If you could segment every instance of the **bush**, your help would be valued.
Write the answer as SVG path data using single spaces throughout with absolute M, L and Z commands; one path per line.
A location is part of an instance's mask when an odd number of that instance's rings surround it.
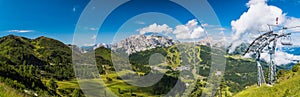
M 111 82 L 112 80 L 112 78 L 106 77 L 107 82 Z
M 292 69 L 293 72 L 298 72 L 300 69 L 300 67 L 297 65 L 299 64 L 295 65 Z

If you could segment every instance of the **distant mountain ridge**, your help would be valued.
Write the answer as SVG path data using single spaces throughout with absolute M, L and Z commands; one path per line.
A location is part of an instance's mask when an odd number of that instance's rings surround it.
M 179 43 L 179 42 L 172 39 L 168 37 L 160 36 L 158 36 L 153 34 L 151 35 L 146 35 L 148 36 L 142 35 L 133 35 L 119 42 L 112 45 L 112 50 L 123 51 L 127 53 L 127 54 L 131 54 L 133 53 L 147 50 L 159 47 L 168 47 L 176 44 Z
M 118 42 L 109 44 L 103 43 L 98 43 L 94 45 L 90 46 L 84 46 L 80 47 L 80 51 L 83 53 L 89 52 L 97 49 L 98 48 L 102 47 L 114 50 L 123 51 L 127 53 L 128 54 L 130 54 L 142 51 L 153 49 L 159 47 L 168 47 L 182 42 L 175 40 L 168 36 L 156 33 L 145 33 L 147 34 L 139 35 L 132 35 Z M 225 47 L 224 43 L 222 42 L 217 42 L 213 43 L 213 39 L 211 38 L 205 38 L 203 39 L 193 43 L 195 43 L 195 45 L 200 45 L 218 47 Z M 191 42 L 187 42 L 185 43 L 189 43 Z

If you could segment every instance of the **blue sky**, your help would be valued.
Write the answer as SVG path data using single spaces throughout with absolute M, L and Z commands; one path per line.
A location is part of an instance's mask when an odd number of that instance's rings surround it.
M 9 34 L 13 34 L 27 37 L 31 38 L 35 38 L 41 36 L 45 36 L 60 40 L 66 43 L 72 43 L 74 30 L 77 22 L 83 10 L 89 2 L 89 0 L 0 0 L 0 36 L 4 36 Z M 125 26 L 125 28 L 121 29 L 122 32 L 134 33 L 138 29 L 149 25 L 155 23 L 161 24 L 165 23 L 172 27 L 174 27 L 180 23 L 184 24 L 188 21 L 195 18 L 184 9 L 177 5 L 169 3 L 164 0 L 134 0 L 134 2 L 121 6 L 110 14 L 103 26 L 100 30 L 102 36 L 98 36 L 98 42 L 109 42 L 113 37 L 116 31 L 120 30 L 119 28 L 125 21 L 129 26 Z M 214 10 L 220 21 L 222 26 L 227 29 L 224 33 L 231 34 L 231 27 L 230 22 L 239 18 L 241 14 L 247 10 L 246 4 L 249 0 L 208 0 L 208 1 Z M 270 0 L 268 4 L 277 6 L 290 16 L 299 18 L 300 16 L 298 9 L 300 9 L 300 4 L 299 0 L 289 0 L 288 2 L 283 0 Z M 151 12 L 157 12 L 166 13 L 171 16 L 176 18 L 179 21 L 172 21 L 175 19 L 165 19 L 159 20 L 152 17 L 151 19 L 151 15 L 147 17 L 146 15 L 135 18 L 128 22 L 127 20 L 134 16 L 146 11 Z M 173 8 L 173 10 L 169 10 L 166 8 Z M 161 15 L 162 19 L 166 16 Z M 159 14 L 156 18 L 160 18 Z

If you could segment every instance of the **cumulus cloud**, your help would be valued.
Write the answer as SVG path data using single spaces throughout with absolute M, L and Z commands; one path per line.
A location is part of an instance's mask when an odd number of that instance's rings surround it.
M 140 29 L 137 30 L 141 33 L 140 34 L 144 35 L 142 34 L 144 34 L 148 32 L 157 33 L 171 33 L 173 31 L 172 28 L 165 24 L 161 25 L 159 25 L 155 23 L 151 25 L 150 25 L 147 27 Z
M 294 31 L 299 32 L 300 31 L 300 19 L 298 18 L 292 17 L 288 17 L 290 18 L 287 18 L 284 24 L 286 27 L 294 27 L 299 26 L 298 28 L 289 29 L 290 31 Z
M 143 35 L 144 34 L 149 32 L 156 33 L 170 34 L 174 35 L 176 39 L 180 40 L 184 40 L 195 39 L 199 38 L 205 35 L 204 33 L 205 33 L 204 29 L 200 26 L 196 19 L 195 19 L 188 21 L 186 24 L 182 25 L 177 25 L 174 29 L 165 24 L 161 25 L 159 25 L 155 23 L 144 28 L 138 29 L 139 33 Z M 216 30 L 225 30 L 224 28 L 220 28 Z M 208 24 L 204 24 L 201 26 L 208 26 Z
M 7 32 L 18 33 L 25 33 L 34 32 L 34 30 L 10 30 Z
M 269 5 L 267 3 L 266 4 L 267 0 L 251 0 L 246 4 L 249 9 L 248 10 L 248 11 L 243 13 L 240 17 L 240 18 L 231 22 L 232 30 L 234 32 L 235 32 L 233 36 L 232 35 L 233 42 L 231 47 L 229 51 L 232 52 L 235 50 L 236 46 L 238 46 L 241 44 L 240 39 L 243 38 L 249 38 L 249 36 L 245 37 L 243 37 L 247 35 L 245 34 L 253 35 L 259 31 L 267 31 L 268 29 L 267 23 L 268 24 L 276 24 L 276 18 L 278 18 L 278 24 L 282 24 L 285 20 L 286 18 L 286 14 L 279 8 L 275 6 Z
M 251 0 L 246 4 L 249 8 L 251 5 L 257 5 L 255 4 L 263 3 L 267 2 L 267 0 Z
M 274 62 L 276 65 L 285 65 L 291 63 L 295 60 L 300 60 L 300 56 L 286 53 L 287 52 L 277 51 L 276 52 L 274 56 L 275 59 Z M 270 55 L 267 53 L 262 53 L 261 55 L 262 59 L 269 63 L 270 61 Z
M 180 25 L 176 26 L 175 31 L 174 29 L 173 34 L 175 34 L 176 38 L 179 39 L 195 39 L 199 38 L 204 35 L 204 29 L 200 26 L 199 26 L 197 21 L 194 19 L 189 21 L 187 21 L 189 22 L 184 25 Z

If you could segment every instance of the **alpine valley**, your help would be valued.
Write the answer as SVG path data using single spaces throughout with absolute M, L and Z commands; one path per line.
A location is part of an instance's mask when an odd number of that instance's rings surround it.
M 140 97 L 151 97 L 163 96 L 171 90 L 177 81 L 181 83 L 188 83 L 177 74 L 185 69 L 189 70 L 189 68 L 185 68 L 181 65 L 192 62 L 196 64 L 196 73 L 197 77 L 196 84 L 192 91 L 188 96 L 193 97 L 198 97 L 204 94 L 211 96 L 222 97 L 229 97 L 233 96 L 240 97 L 255 97 L 258 95 L 266 95 L 263 97 L 272 97 L 266 93 L 278 91 L 278 95 L 273 95 L 274 97 L 281 96 L 300 95 L 298 91 L 300 86 L 299 82 L 300 72 L 299 65 L 294 65 L 291 70 L 279 70 L 277 74 L 278 78 L 276 84 L 272 87 L 265 86 L 261 87 L 256 87 L 257 77 L 256 62 L 251 58 L 243 58 L 239 52 L 245 50 L 244 44 L 238 48 L 236 54 L 219 55 L 226 58 L 226 65 L 224 75 L 221 80 L 221 84 L 217 88 L 216 93 L 207 92 L 205 85 L 209 84 L 207 79 L 210 73 L 212 60 L 211 56 L 219 53 L 214 52 L 226 52 L 226 50 L 216 49 L 213 53 L 211 46 L 219 47 L 218 44 L 210 44 L 209 39 L 197 42 L 191 49 L 188 42 L 183 44 L 188 45 L 182 51 L 180 42 L 167 37 L 154 35 L 139 35 L 131 36 L 114 44 L 95 44 L 94 46 L 78 47 L 75 45 L 65 44 L 57 40 L 41 36 L 35 39 L 31 39 L 24 37 L 12 35 L 0 37 L 0 97 L 29 97 L 33 96 L 46 97 L 52 96 L 59 97 L 84 97 L 83 93 L 80 89 L 74 73 L 72 61 L 72 48 L 75 49 L 73 53 L 82 54 L 94 51 L 97 65 L 101 78 L 105 83 L 108 88 L 118 96 L 123 97 L 137 96 Z M 125 78 L 128 75 L 136 75 L 143 76 L 150 72 L 152 68 L 149 64 L 149 60 L 154 53 L 160 53 L 167 60 L 164 65 L 166 72 L 161 80 L 152 86 L 146 87 L 139 87 L 128 84 L 119 77 Z M 115 51 L 124 51 L 129 57 L 130 64 L 134 71 L 125 71 L 119 76 L 116 72 L 111 58 Z M 263 66 L 266 72 L 267 64 L 264 61 Z M 264 92 L 256 95 L 262 88 Z M 182 96 L 179 90 L 177 96 Z M 291 48 L 298 52 L 297 48 Z M 183 84 L 186 88 L 188 84 Z M 283 86 L 285 88 L 279 88 Z

